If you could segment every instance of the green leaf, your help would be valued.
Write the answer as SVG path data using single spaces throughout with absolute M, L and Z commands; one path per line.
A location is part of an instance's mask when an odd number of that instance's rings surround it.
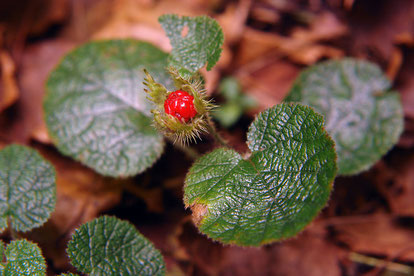
M 46 265 L 45 260 L 39 247 L 35 244 L 29 241 L 23 239 L 21 240 L 15 240 L 10 243 L 7 247 L 5 253 L 7 261 L 2 266 L 3 270 L 1 275 L 8 276 L 20 276 L 24 275 L 37 276 L 46 276 Z M 1 244 L 2 248 L 5 245 Z
M 157 81 L 171 87 L 172 83 L 165 71 L 168 55 L 150 44 L 133 40 L 110 40 L 88 43 L 67 54 L 50 76 L 47 83 L 47 93 L 44 103 L 47 127 L 52 138 L 60 151 L 64 154 L 72 157 L 104 175 L 117 176 L 130 176 L 140 173 L 152 165 L 159 157 L 163 151 L 163 138 L 152 126 L 152 116 L 150 112 L 153 106 L 146 98 L 143 83 L 144 75 L 143 68 L 147 69 Z
M 226 127 L 230 127 L 238 121 L 245 111 L 256 106 L 257 104 L 252 98 L 242 93 L 241 87 L 237 79 L 231 77 L 227 77 L 222 80 L 219 87 L 220 94 L 225 98 L 226 102 L 220 105 L 212 111 L 212 115 L 222 126 Z
M 220 82 L 219 89 L 220 94 L 228 101 L 232 102 L 236 102 L 241 98 L 242 94 L 242 90 L 239 82 L 236 78 L 230 77 L 226 77 Z
M 81 272 L 91 275 L 164 275 L 165 271 L 165 266 L 162 256 L 158 250 L 128 222 L 112 217 L 104 216 L 84 224 L 74 233 L 70 242 L 69 241 L 67 251 L 72 264 Z
M 4 148 L 0 151 L 0 230 L 2 231 L 8 227 L 8 219 L 13 229 L 25 232 L 41 225 L 48 220 L 55 207 L 56 194 L 55 173 L 55 168 L 36 151 L 28 147 L 17 145 L 12 145 Z
M 261 113 L 251 125 L 248 134 L 248 145 L 252 152 L 249 158 L 245 159 L 238 153 L 229 149 L 218 149 L 204 156 L 195 162 L 185 180 L 184 197 L 185 205 L 192 208 L 194 221 L 200 230 L 211 238 L 225 243 L 247 246 L 257 246 L 293 236 L 305 227 L 327 203 L 336 171 L 334 143 L 323 128 L 323 118 L 309 107 L 289 104 L 281 104 Z
M 225 103 L 212 110 L 212 114 L 214 119 L 215 119 L 223 126 L 227 128 L 235 124 L 239 119 L 242 115 L 243 111 L 242 107 L 236 103 Z
M 180 16 L 172 14 L 160 16 L 159 21 L 169 38 L 173 48 L 169 60 L 170 65 L 190 75 L 195 73 L 207 63 L 207 70 L 210 70 L 216 64 L 220 57 L 224 38 L 223 32 L 219 24 L 212 18 L 205 16 L 190 17 L 186 16 Z
M 64 273 L 62 274 L 58 275 L 60 276 L 78 276 L 78 274 L 70 273 Z
M 390 83 L 377 65 L 365 61 L 348 58 L 340 60 L 323 62 L 303 71 L 296 80 L 286 101 L 295 101 L 312 107 L 325 116 L 326 128 L 335 141 L 338 158 L 339 175 L 352 175 L 368 169 L 393 147 L 403 130 L 403 111 L 398 93 L 389 91 Z

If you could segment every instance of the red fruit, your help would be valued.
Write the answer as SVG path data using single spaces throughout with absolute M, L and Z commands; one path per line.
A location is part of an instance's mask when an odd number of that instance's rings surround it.
M 178 90 L 171 93 L 167 98 L 164 103 L 164 108 L 166 113 L 169 114 L 178 119 L 187 122 L 197 114 L 196 110 L 193 103 L 194 97 L 188 93 L 182 90 Z

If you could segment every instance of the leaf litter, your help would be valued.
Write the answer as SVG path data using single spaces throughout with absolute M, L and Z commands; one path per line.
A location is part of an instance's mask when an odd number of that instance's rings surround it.
M 0 4 L 1 10 L 9 13 L 0 22 L 1 42 L 0 147 L 15 142 L 29 144 L 37 149 L 57 167 L 58 175 L 57 208 L 51 220 L 44 226 L 28 235 L 39 243 L 50 265 L 52 276 L 70 268 L 64 253 L 68 237 L 76 226 L 103 213 L 110 213 L 129 220 L 161 250 L 165 257 L 168 271 L 176 275 L 362 275 L 382 267 L 382 271 L 393 272 L 379 263 L 382 259 L 414 267 L 414 261 L 414 210 L 413 170 L 412 149 L 414 142 L 414 113 L 411 102 L 414 98 L 413 65 L 414 41 L 413 37 L 414 5 L 413 1 L 341 1 L 271 1 L 265 0 L 232 2 L 217 0 L 176 2 L 171 0 L 157 1 L 152 0 L 78 1 L 45 1 L 41 7 L 31 3 L 21 10 L 12 5 Z M 239 79 L 245 92 L 259 102 L 259 111 L 283 100 L 299 70 L 318 61 L 345 56 L 364 58 L 380 65 L 395 82 L 393 87 L 400 91 L 404 106 L 406 129 L 397 147 L 369 171 L 360 176 L 337 179 L 329 205 L 315 221 L 298 237 L 258 249 L 249 248 L 225 247 L 212 242 L 197 232 L 182 204 L 182 181 L 191 162 L 183 156 L 179 157 L 181 164 L 170 162 L 180 152 L 170 149 L 152 169 L 140 176 L 124 180 L 118 180 L 102 177 L 70 159 L 60 156 L 51 145 L 44 127 L 41 103 L 44 92 L 43 82 L 50 71 L 66 52 L 75 46 L 90 39 L 129 37 L 146 40 L 165 50 L 171 49 L 168 41 L 157 21 L 159 15 L 173 12 L 188 15 L 207 14 L 220 21 L 226 38 L 222 57 L 216 67 L 207 74 L 207 88 L 213 95 L 221 78 L 230 75 Z M 245 130 L 255 115 L 247 112 L 236 126 L 229 130 L 222 130 L 234 144 L 243 144 Z M 351 252 L 375 258 L 379 262 L 372 264 L 358 262 L 351 258 Z M 212 142 L 206 139 L 198 145 L 201 152 L 212 150 Z M 44 16 L 36 17 L 40 10 Z

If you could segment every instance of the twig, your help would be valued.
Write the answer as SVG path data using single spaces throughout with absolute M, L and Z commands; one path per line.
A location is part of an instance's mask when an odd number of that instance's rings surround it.
M 403 273 L 410 274 L 414 272 L 414 270 L 412 267 L 396 263 L 395 262 L 398 258 L 406 252 L 414 249 L 414 244 L 410 244 L 400 250 L 393 255 L 386 258 L 382 263 L 378 264 L 374 270 L 366 274 L 366 276 L 374 276 L 379 275 L 385 270 L 383 269 L 387 269 L 395 271 L 397 270 L 391 268 L 391 266 L 398 265 L 400 268 L 405 267 L 406 271 L 398 271 L 399 272 Z
M 374 276 L 375 275 L 379 275 L 383 269 L 387 269 L 391 271 L 407 274 L 411 274 L 412 270 L 413 269 L 409 266 L 397 263 L 368 256 L 353 252 L 351 252 L 349 257 L 352 261 L 376 267 L 375 271 L 370 272 L 366 275 Z

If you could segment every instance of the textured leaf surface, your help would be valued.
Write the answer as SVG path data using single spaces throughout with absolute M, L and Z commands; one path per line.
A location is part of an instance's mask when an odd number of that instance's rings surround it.
M 163 258 L 158 250 L 128 222 L 120 220 L 114 217 L 103 216 L 83 225 L 77 229 L 68 245 L 67 251 L 72 263 L 80 272 L 92 275 L 163 275 L 165 270 Z
M 104 175 L 117 176 L 131 176 L 143 171 L 154 163 L 159 157 L 163 150 L 163 138 L 152 126 L 151 104 L 146 98 L 142 81 L 144 77 L 143 68 L 147 69 L 157 81 L 171 87 L 171 82 L 165 71 L 168 55 L 150 44 L 132 40 L 111 40 L 109 41 L 91 42 L 76 49 L 67 55 L 49 77 L 47 84 L 48 91 L 44 104 L 47 125 L 50 133 L 59 150 L 66 155 L 71 156 Z
M 214 19 L 205 16 L 190 17 L 170 14 L 162 16 L 158 19 L 170 40 L 173 49 L 170 55 L 170 64 L 178 69 L 183 69 L 191 75 L 198 71 L 207 63 L 207 70 L 209 70 L 216 64 L 219 59 L 221 54 L 224 37 L 221 27 Z
M 243 159 L 238 152 L 227 149 L 218 149 L 200 158 L 192 167 L 186 178 L 184 199 L 186 206 L 191 206 L 194 219 L 200 230 L 211 238 L 226 243 L 257 246 L 293 236 L 307 225 L 325 205 L 328 200 L 336 170 L 334 143 L 323 128 L 323 118 L 308 107 L 299 105 L 281 104 L 261 113 L 251 125 L 248 134 L 248 144 L 252 153 L 249 159 Z
M 344 175 L 356 174 L 369 168 L 397 142 L 403 129 L 403 113 L 399 95 L 394 92 L 389 92 L 390 83 L 376 65 L 365 61 L 352 59 L 323 62 L 302 72 L 295 82 L 293 87 L 286 100 L 303 103 L 312 107 L 325 116 L 326 128 L 335 141 L 338 158 L 338 173 Z
M 49 218 L 55 207 L 56 184 L 55 183 L 55 171 L 52 165 L 48 162 L 35 150 L 19 145 L 12 145 L 4 148 L 0 152 L 0 229 L 4 230 L 7 226 L 9 219 L 14 230 L 22 231 L 28 231 L 43 224 Z
M 24 275 L 37 276 L 46 276 L 46 265 L 45 260 L 42 255 L 40 248 L 35 244 L 29 241 L 22 239 L 24 240 L 16 240 L 11 242 L 7 247 L 5 252 L 6 258 L 6 263 L 2 264 L 3 270 L 1 275 L 8 276 L 20 276 Z

